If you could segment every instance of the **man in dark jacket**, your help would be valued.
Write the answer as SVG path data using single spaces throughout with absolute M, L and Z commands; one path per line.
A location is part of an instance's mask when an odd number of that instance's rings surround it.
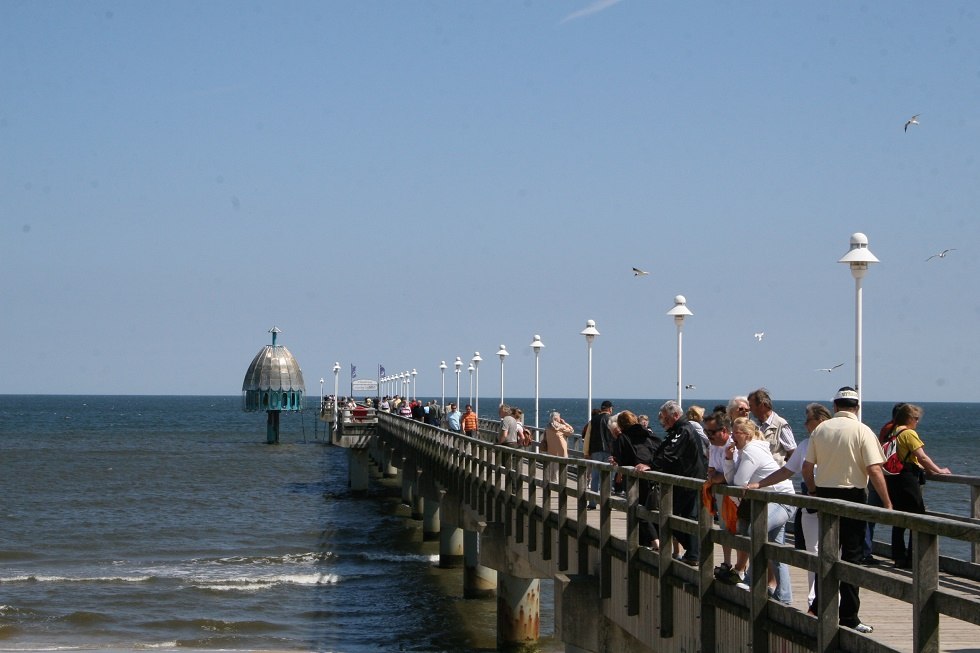
M 651 466 L 651 470 L 684 477 L 704 479 L 707 471 L 707 462 L 700 436 L 685 416 L 679 404 L 674 401 L 667 401 L 660 409 L 658 418 L 666 433 L 666 437 L 655 453 Z M 700 503 L 699 491 L 695 489 L 679 488 L 673 489 L 673 513 L 678 516 L 697 520 Z M 685 550 L 683 561 L 689 564 L 697 564 L 699 557 L 699 539 L 688 534 L 679 532 L 674 535 Z
M 586 458 L 606 463 L 612 454 L 612 437 L 609 425 L 613 404 L 608 400 L 602 402 L 599 412 L 592 417 L 587 449 L 583 452 Z M 590 489 L 598 494 L 600 482 L 600 473 L 591 473 Z M 596 505 L 591 499 L 588 504 L 588 509 L 594 509 Z

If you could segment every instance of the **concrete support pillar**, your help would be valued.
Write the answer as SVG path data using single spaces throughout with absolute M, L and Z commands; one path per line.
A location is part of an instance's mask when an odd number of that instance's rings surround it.
M 600 602 L 598 578 L 594 576 L 580 575 L 558 576 L 555 582 L 555 591 L 556 637 L 563 642 L 567 653 L 597 653 L 599 645 L 598 620 L 597 615 Z
M 348 464 L 349 486 L 352 494 L 358 494 L 362 495 L 367 493 L 369 485 L 370 471 L 370 460 L 367 451 L 362 449 L 348 449 Z
M 425 502 L 421 491 L 420 476 L 421 472 L 416 472 L 414 475 L 414 481 L 412 485 L 411 518 L 415 520 L 422 520 L 424 515 L 424 506 Z
M 439 568 L 457 568 L 464 564 L 464 530 L 447 524 L 443 524 L 440 531 Z
M 535 642 L 539 639 L 540 619 L 540 579 L 519 578 L 498 571 L 497 608 L 497 646 L 506 648 Z
M 430 498 L 426 498 L 423 502 L 423 506 L 422 510 L 423 514 L 423 541 L 434 541 L 440 537 L 441 524 L 440 505 L 438 500 Z
M 494 595 L 497 585 L 497 572 L 493 569 L 480 565 L 480 534 L 471 530 L 464 530 L 464 598 L 470 599 L 475 598 L 486 598 Z
M 267 413 L 267 444 L 278 444 L 280 440 L 280 411 L 276 410 L 269 410 Z
M 411 506 L 413 502 L 413 485 L 414 475 L 407 472 L 404 460 L 402 465 L 398 470 L 398 472 L 401 488 L 402 503 L 407 506 Z

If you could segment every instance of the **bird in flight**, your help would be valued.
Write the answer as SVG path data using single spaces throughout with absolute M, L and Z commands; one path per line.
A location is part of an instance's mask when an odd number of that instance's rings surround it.
M 911 125 L 919 125 L 918 118 L 920 114 L 915 114 L 905 123 L 904 127 L 904 131 L 907 132 L 908 127 Z
M 936 254 L 933 254 L 925 260 L 928 261 L 934 258 L 938 258 L 943 259 L 946 257 L 949 252 L 957 250 L 955 248 L 947 248 Z
M 766 333 L 762 332 L 756 332 L 758 333 L 754 333 L 754 337 L 757 341 L 761 342 Z
M 840 363 L 828 368 L 820 368 L 814 371 L 820 371 L 827 372 L 829 373 L 838 368 L 842 366 L 843 366 L 844 363 Z
M 645 276 L 649 274 L 649 272 L 640 269 L 636 267 L 633 267 L 632 269 L 634 276 Z
M 685 389 L 691 390 L 696 389 L 696 386 L 693 384 L 687 384 L 686 386 L 685 384 Z

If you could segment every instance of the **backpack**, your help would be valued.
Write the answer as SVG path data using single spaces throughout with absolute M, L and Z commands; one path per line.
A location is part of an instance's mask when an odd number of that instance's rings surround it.
M 882 467 L 883 472 L 887 475 L 896 475 L 904 471 L 905 461 L 899 458 L 897 437 L 907 428 L 903 428 L 892 433 L 886 441 L 882 444 L 885 461 Z

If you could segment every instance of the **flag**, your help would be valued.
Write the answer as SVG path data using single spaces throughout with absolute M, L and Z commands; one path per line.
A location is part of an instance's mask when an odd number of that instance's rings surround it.
M 379 365 L 379 377 L 384 377 L 385 375 L 385 369 L 383 365 Z
M 352 380 L 357 378 L 356 370 L 356 366 L 352 364 L 351 365 L 351 378 Z

